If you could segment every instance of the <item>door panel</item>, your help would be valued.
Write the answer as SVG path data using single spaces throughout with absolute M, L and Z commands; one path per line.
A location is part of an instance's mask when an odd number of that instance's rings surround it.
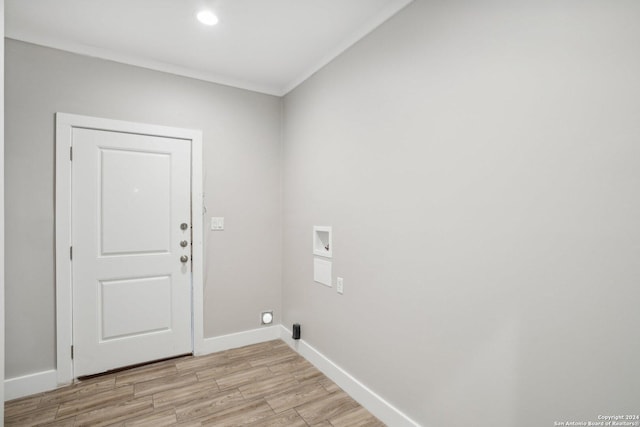
M 100 281 L 100 292 L 98 305 L 101 336 L 98 338 L 102 342 L 116 338 L 140 336 L 146 334 L 169 330 L 171 326 L 171 278 L 166 276 Z M 142 300 L 145 304 L 139 304 Z
M 170 198 L 171 158 L 169 154 L 161 153 L 107 149 L 100 148 L 100 166 L 101 174 L 100 181 L 102 198 L 100 211 L 101 241 L 101 255 L 118 255 L 136 253 L 169 252 L 171 229 L 171 203 Z
M 89 375 L 120 367 L 191 352 L 191 292 L 190 245 L 180 246 L 182 240 L 191 241 L 191 228 L 181 229 L 181 223 L 190 224 L 190 142 L 184 140 L 94 129 L 74 128 L 72 137 L 73 149 L 72 176 L 73 310 L 74 376 Z M 186 263 L 181 260 L 181 256 L 187 256 Z

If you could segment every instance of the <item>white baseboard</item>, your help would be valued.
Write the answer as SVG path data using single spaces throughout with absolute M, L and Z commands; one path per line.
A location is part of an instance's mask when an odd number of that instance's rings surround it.
M 49 370 L 5 380 L 4 383 L 4 399 L 7 401 L 34 394 L 55 389 L 57 386 L 57 370 Z
M 352 376 L 325 356 L 303 340 L 294 340 L 291 338 L 292 332 L 280 324 L 281 334 L 280 338 L 328 377 L 371 413 L 387 425 L 397 427 L 419 427 L 419 424 L 414 421 Z
M 277 339 L 280 339 L 281 331 L 280 326 L 270 326 L 261 328 L 210 338 L 205 338 L 200 350 L 196 355 L 203 355 L 226 350 Z

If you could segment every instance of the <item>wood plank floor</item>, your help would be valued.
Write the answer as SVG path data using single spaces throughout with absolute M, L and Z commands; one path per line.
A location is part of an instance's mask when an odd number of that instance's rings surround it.
M 5 426 L 12 426 L 187 426 L 233 426 L 240 425 L 293 427 L 298 426 L 385 426 L 314 367 L 280 340 L 276 340 L 199 357 L 187 356 L 93 378 L 57 390 L 6 402 L 5 407 Z

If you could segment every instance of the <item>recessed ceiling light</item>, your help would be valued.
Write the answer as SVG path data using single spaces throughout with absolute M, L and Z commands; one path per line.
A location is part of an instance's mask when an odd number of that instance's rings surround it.
M 206 25 L 211 26 L 216 25 L 218 22 L 218 17 L 212 12 L 207 10 L 203 10 L 197 14 L 197 19 L 202 23 Z

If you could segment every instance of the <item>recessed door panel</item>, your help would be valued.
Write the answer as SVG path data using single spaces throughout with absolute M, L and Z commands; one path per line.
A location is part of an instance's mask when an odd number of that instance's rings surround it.
M 134 338 L 141 335 L 169 331 L 171 327 L 171 278 L 167 276 L 119 280 L 99 281 L 100 291 L 100 299 L 99 303 L 101 327 L 101 341 L 123 338 Z M 144 300 L 144 304 L 139 303 Z
M 171 189 L 171 154 L 101 148 L 100 153 L 101 204 L 100 215 L 100 227 L 101 255 L 117 255 L 139 253 L 169 252 L 171 211 L 170 207 Z

